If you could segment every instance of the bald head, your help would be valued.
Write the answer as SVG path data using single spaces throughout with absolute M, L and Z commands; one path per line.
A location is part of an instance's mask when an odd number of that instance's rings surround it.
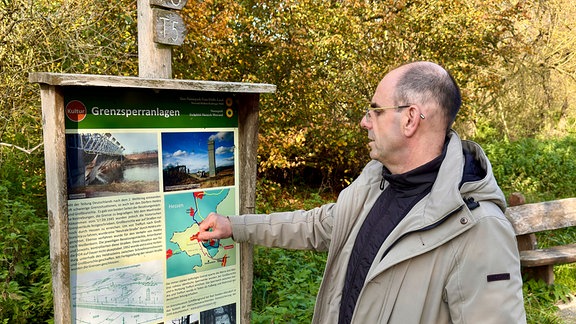
M 460 107 L 461 101 L 460 92 L 453 78 L 445 69 L 438 65 L 430 62 L 415 62 L 398 67 L 386 74 L 375 91 L 371 104 L 372 108 L 361 121 L 361 126 L 367 130 L 368 134 L 371 158 L 379 161 L 393 173 L 401 173 L 411 170 L 428 162 L 440 155 L 444 146 L 447 134 Z
M 392 72 L 399 74 L 395 85 L 394 100 L 398 103 L 407 104 L 418 104 L 424 106 L 433 106 L 442 112 L 446 130 L 450 129 L 461 106 L 461 96 L 459 88 L 450 73 L 437 64 L 430 62 L 415 62 L 401 66 Z

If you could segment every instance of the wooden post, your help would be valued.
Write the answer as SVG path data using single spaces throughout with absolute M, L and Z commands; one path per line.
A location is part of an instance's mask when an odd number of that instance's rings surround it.
M 53 85 L 41 84 L 42 115 L 46 177 L 46 183 L 52 186 L 47 192 L 47 206 L 50 242 L 50 256 L 52 272 L 52 285 L 54 309 L 64 310 L 54 314 L 54 324 L 71 323 L 70 285 L 68 230 L 68 220 L 67 183 L 64 116 L 62 112 L 63 98 L 58 87 Z
M 536 237 L 534 233 L 530 233 L 526 234 L 516 236 L 518 248 L 519 251 L 529 250 L 537 249 L 537 242 Z M 511 207 L 523 205 L 527 202 L 524 195 L 518 192 L 515 192 L 510 195 L 508 200 L 509 202 L 509 206 Z
M 259 94 L 242 95 L 239 107 L 239 148 L 240 178 L 239 189 L 241 193 L 240 200 L 240 214 L 255 213 L 255 201 L 257 165 L 258 129 L 258 116 Z M 240 265 L 241 313 L 240 317 L 241 323 L 250 323 L 251 319 L 251 304 L 253 281 L 253 248 L 252 244 L 246 243 L 240 243 L 240 255 L 241 261 Z
M 171 47 L 154 42 L 154 19 L 153 10 L 150 4 L 150 0 L 137 0 L 138 20 L 138 48 L 139 70 L 139 77 L 144 78 L 160 78 L 167 79 L 172 78 L 171 55 Z

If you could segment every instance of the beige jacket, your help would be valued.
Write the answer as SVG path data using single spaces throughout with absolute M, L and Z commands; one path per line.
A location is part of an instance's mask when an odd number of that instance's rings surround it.
M 415 205 L 384 242 L 370 270 L 357 302 L 352 323 L 433 323 L 526 323 L 519 260 L 514 231 L 504 215 L 505 199 L 493 176 L 490 163 L 481 148 L 475 143 L 462 141 L 452 131 L 446 155 L 431 193 Z M 328 204 L 312 210 L 231 217 L 234 239 L 239 242 L 247 241 L 260 245 L 298 249 L 328 250 L 328 257 L 323 280 L 317 298 L 313 323 L 337 323 L 341 294 L 350 253 L 360 226 L 381 192 L 380 187 L 382 164 L 371 160 L 356 180 L 340 194 L 336 203 Z M 465 162 L 463 149 L 469 151 L 480 163 L 487 175 L 481 180 L 460 185 Z M 471 198 L 480 203 L 478 208 L 469 207 L 465 200 Z

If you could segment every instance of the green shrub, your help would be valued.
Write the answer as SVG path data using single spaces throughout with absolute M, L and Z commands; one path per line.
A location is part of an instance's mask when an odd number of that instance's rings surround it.
M 32 154 L 28 155 L 15 150 L 4 149 L 0 145 L 0 184 L 7 192 L 1 194 L 7 196 L 11 200 L 16 200 L 32 209 L 44 211 L 46 209 L 45 188 L 44 160 L 42 151 L 37 151 Z
M 290 251 L 276 248 L 272 249 L 255 247 L 254 257 L 257 261 L 254 266 L 254 282 L 252 304 L 252 319 L 254 323 L 311 323 L 316 296 L 320 284 L 326 260 L 326 254 L 309 251 Z
M 0 242 L 0 317 L 12 323 L 44 322 L 50 320 L 52 316 L 52 297 L 50 264 L 49 257 L 48 228 L 46 220 L 37 216 L 35 210 L 18 196 L 10 196 L 5 182 L 0 182 L 0 235 L 2 235 Z
M 539 140 L 535 139 L 523 139 L 513 142 L 503 141 L 485 144 L 483 146 L 492 164 L 496 178 L 499 184 L 505 193 L 520 192 L 526 196 L 527 202 L 534 202 L 564 198 L 576 196 L 576 158 L 576 136 L 571 135 L 560 139 Z
M 527 314 L 527 323 L 548 324 L 562 324 L 562 320 L 555 314 L 558 309 L 556 303 L 560 300 L 567 301 L 571 294 L 570 290 L 567 286 L 557 283 L 552 285 L 548 285 L 542 281 L 536 281 L 532 279 L 525 282 L 523 288 L 524 301 Z

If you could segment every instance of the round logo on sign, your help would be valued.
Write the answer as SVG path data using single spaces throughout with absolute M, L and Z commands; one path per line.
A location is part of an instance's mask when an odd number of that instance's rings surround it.
M 74 101 L 71 101 L 67 104 L 65 109 L 65 113 L 68 119 L 75 122 L 79 122 L 83 120 L 86 116 L 87 112 L 86 106 L 81 102 L 77 100 L 72 100 Z
M 229 118 L 233 117 L 234 113 L 232 109 L 231 108 L 227 108 L 229 109 L 226 109 L 226 116 Z

